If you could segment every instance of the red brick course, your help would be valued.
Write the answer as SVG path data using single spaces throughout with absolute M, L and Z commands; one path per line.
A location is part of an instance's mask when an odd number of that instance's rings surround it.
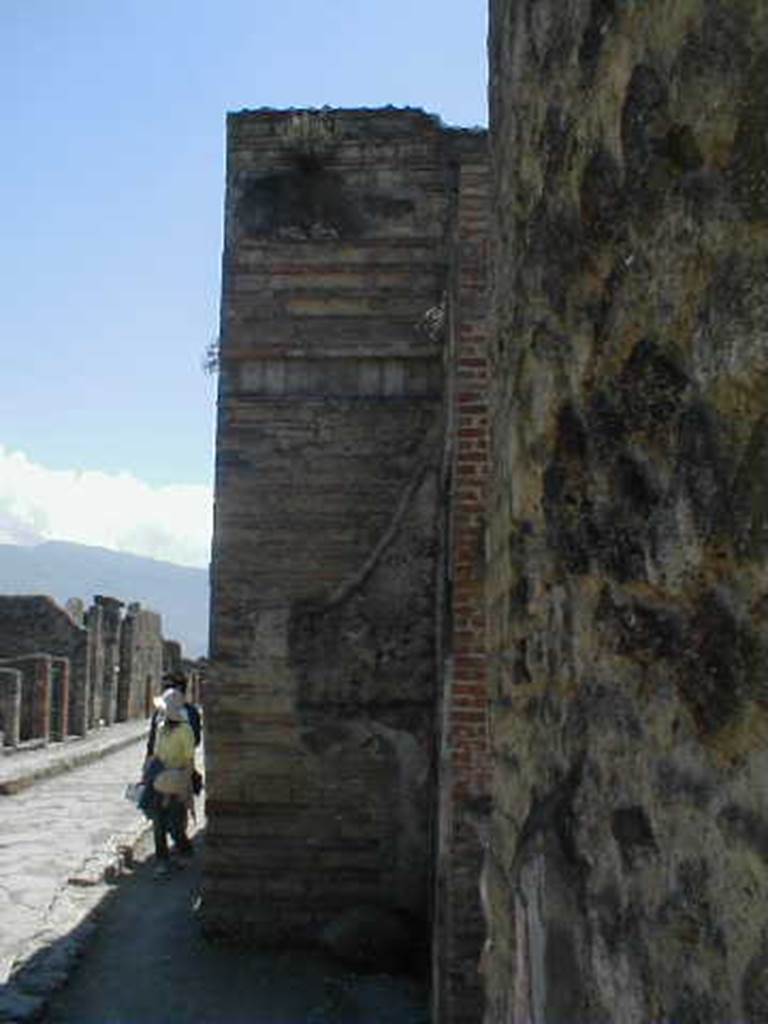
M 462 172 L 459 194 L 453 329 L 450 372 L 453 387 L 452 478 L 451 513 L 452 528 L 449 575 L 453 583 L 449 649 L 451 669 L 446 686 L 444 721 L 441 832 L 439 929 L 435 991 L 435 1018 L 446 1024 L 481 1024 L 483 1001 L 477 965 L 485 933 L 479 900 L 478 879 L 482 850 L 479 838 L 467 821 L 472 806 L 488 797 L 490 786 L 490 761 L 488 725 L 488 679 L 486 657 L 486 620 L 484 578 L 485 518 L 489 464 L 488 435 L 486 325 L 472 311 L 482 307 L 486 291 L 485 240 L 488 227 L 488 177 L 485 167 Z

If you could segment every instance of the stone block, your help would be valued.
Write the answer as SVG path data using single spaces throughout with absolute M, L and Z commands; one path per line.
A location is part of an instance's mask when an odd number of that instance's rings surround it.
M 10 668 L 0 664 L 0 730 L 3 734 L 3 745 L 10 747 L 18 746 L 21 736 L 20 724 L 21 716 L 22 672 L 18 669 Z

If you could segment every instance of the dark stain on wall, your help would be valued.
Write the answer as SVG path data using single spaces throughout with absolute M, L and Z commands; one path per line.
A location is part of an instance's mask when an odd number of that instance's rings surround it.
M 363 217 L 358 205 L 349 194 L 339 173 L 327 167 L 321 158 L 312 154 L 296 154 L 291 169 L 257 178 L 246 186 L 237 208 L 237 217 L 246 235 L 255 238 L 351 238 L 359 236 L 363 229 Z

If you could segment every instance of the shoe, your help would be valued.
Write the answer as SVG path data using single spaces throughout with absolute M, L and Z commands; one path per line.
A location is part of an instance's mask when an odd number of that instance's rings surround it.
M 168 862 L 162 861 L 155 867 L 154 876 L 157 879 L 167 878 L 171 872 L 171 868 Z

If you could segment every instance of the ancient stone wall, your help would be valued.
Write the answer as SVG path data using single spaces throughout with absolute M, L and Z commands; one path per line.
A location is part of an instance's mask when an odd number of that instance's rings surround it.
M 2 733 L 2 745 L 10 747 L 18 746 L 20 742 L 21 700 L 22 674 L 19 669 L 10 668 L 0 665 L 0 733 Z
M 48 596 L 0 595 L 0 659 L 32 655 L 47 655 L 50 661 L 49 723 L 46 729 L 52 739 L 61 739 L 68 735 L 85 735 L 91 727 L 148 715 L 151 695 L 160 690 L 163 667 L 163 641 L 161 615 L 132 603 L 123 617 L 123 603 L 111 597 L 98 596 L 84 615 L 81 602 L 68 604 L 83 622 L 75 622 L 70 611 L 62 609 Z M 28 699 L 22 691 L 22 705 Z M 22 724 L 22 734 L 30 728 Z
M 150 714 L 152 697 L 162 690 L 163 661 L 165 645 L 162 636 L 162 620 L 158 613 L 141 607 L 139 603 L 129 603 L 121 625 L 119 645 L 119 673 L 116 712 L 116 720 L 121 721 L 145 716 Z
M 51 735 L 51 712 L 53 681 L 52 676 L 52 659 L 48 654 L 36 653 L 0 660 L 0 666 L 5 670 L 15 670 L 20 673 L 21 679 L 18 707 L 18 727 L 12 720 L 9 724 L 11 733 L 18 729 L 18 742 L 36 740 L 46 744 Z M 8 711 L 12 713 L 13 709 L 9 704 Z
M 182 671 L 182 650 L 181 645 L 178 641 L 170 640 L 163 641 L 163 671 L 169 673 Z
M 436 331 L 448 282 L 448 246 L 461 154 L 477 143 L 416 110 L 259 112 L 230 115 L 212 598 L 212 662 L 206 683 L 208 810 L 204 911 L 209 926 L 247 931 L 268 942 L 313 938 L 338 914 L 370 905 L 403 913 L 414 936 L 425 929 L 431 897 L 432 826 L 434 818 L 437 580 L 441 575 L 442 345 Z
M 494 0 L 491 5 L 491 116 L 496 176 L 495 318 L 491 434 L 495 477 L 489 514 L 494 809 L 487 867 L 489 949 L 485 964 L 489 1021 L 755 1022 L 768 1020 L 768 808 L 766 804 L 768 624 L 768 7 L 760 0 Z
M 90 682 L 85 710 L 86 729 L 97 727 L 100 723 L 104 674 L 105 656 L 105 648 L 103 640 L 103 623 L 104 615 L 102 606 L 93 602 L 86 611 L 84 617 L 84 622 L 87 633 L 87 654 L 88 676 Z
M 195 704 L 199 707 L 204 703 L 205 680 L 206 676 L 207 662 L 201 659 L 182 659 L 181 668 L 187 680 L 187 686 L 186 695 L 188 701 Z
M 95 676 L 93 682 L 93 696 L 94 716 L 97 724 L 110 725 L 117 721 L 118 690 L 120 671 L 121 635 L 124 603 L 116 598 L 97 594 L 94 598 L 94 604 L 100 611 L 99 621 L 100 629 L 100 645 L 103 649 L 103 654 L 95 660 L 101 667 L 101 676 Z
M 59 658 L 66 658 L 69 665 L 67 680 L 67 729 L 70 734 L 84 735 L 87 730 L 86 718 L 90 680 L 88 661 L 88 631 L 75 623 L 67 612 L 47 596 L 0 595 L 0 658 L 44 653 Z
M 51 657 L 50 712 L 50 739 L 56 741 L 63 741 L 69 734 L 70 682 L 70 663 L 68 657 Z

